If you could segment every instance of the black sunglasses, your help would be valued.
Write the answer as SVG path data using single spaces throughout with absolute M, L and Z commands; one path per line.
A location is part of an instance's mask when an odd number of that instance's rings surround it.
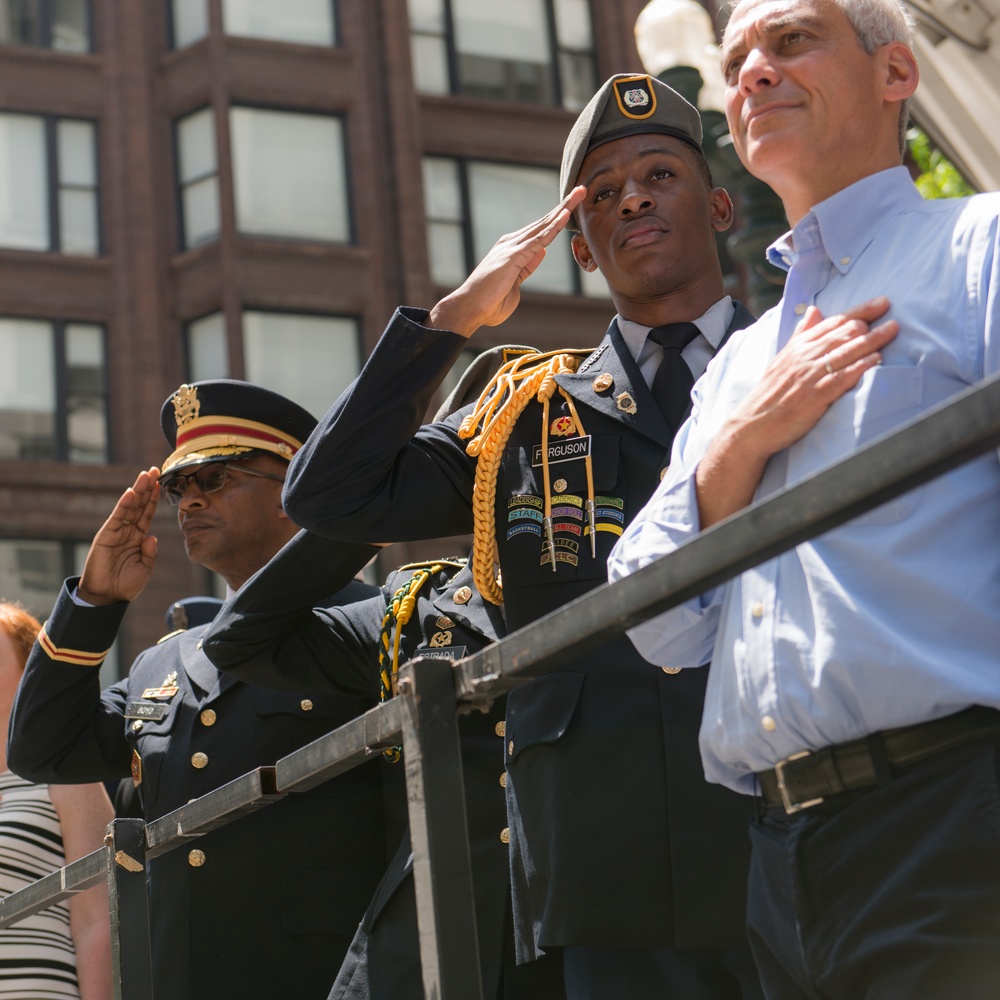
M 284 477 L 238 464 L 230 464 L 223 462 L 202 465 L 192 473 L 176 475 L 165 482 L 161 481 L 161 490 L 169 505 L 177 506 L 185 494 L 189 481 L 193 480 L 201 493 L 207 494 L 221 490 L 226 483 L 228 471 L 237 471 L 252 476 L 284 482 Z

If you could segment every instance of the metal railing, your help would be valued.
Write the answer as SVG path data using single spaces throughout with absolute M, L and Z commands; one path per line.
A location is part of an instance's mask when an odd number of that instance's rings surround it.
M 1000 445 L 1000 376 L 992 377 L 863 448 L 845 460 L 773 495 L 703 532 L 675 552 L 614 585 L 605 585 L 457 663 L 433 658 L 414 660 L 399 670 L 398 696 L 265 768 L 259 768 L 148 824 L 132 819 L 115 819 L 108 829 L 107 846 L 0 900 L 1 928 L 107 879 L 110 892 L 115 992 L 118 1000 L 148 1000 L 152 997 L 145 862 L 285 796 L 307 790 L 349 770 L 401 740 L 403 746 L 425 997 L 429 1000 L 482 1000 L 457 715 L 488 703 L 525 680 L 569 659 L 579 650 L 653 616 Z

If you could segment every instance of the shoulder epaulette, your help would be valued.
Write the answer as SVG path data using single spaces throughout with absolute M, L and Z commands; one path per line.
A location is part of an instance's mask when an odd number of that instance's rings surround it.
M 158 645 L 163 643 L 175 636 L 184 633 L 186 629 L 181 628 L 167 633 L 157 640 L 156 644 Z

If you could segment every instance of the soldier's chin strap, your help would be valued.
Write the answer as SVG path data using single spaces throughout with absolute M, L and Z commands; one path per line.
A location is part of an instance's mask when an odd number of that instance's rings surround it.
M 484 598 L 497 605 L 503 603 L 503 593 L 498 573 L 498 551 L 496 539 L 495 506 L 498 473 L 506 444 L 516 422 L 533 397 L 543 404 L 542 433 L 542 463 L 544 496 L 544 533 L 553 572 L 557 569 L 551 513 L 552 503 L 548 451 L 550 401 L 557 388 L 555 375 L 575 372 L 591 349 L 521 355 L 502 366 L 480 396 L 473 411 L 464 419 L 458 432 L 460 438 L 472 438 L 467 447 L 467 454 L 478 457 L 472 502 L 474 518 L 473 575 L 478 590 Z M 592 554 L 596 554 L 594 489 L 592 461 L 589 453 L 585 459 L 588 490 L 587 508 Z M 576 434 L 585 433 L 573 400 L 560 388 L 568 403 Z

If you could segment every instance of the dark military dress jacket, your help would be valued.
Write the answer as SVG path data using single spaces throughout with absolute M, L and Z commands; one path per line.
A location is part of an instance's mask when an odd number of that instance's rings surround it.
M 107 781 L 133 775 L 146 821 L 154 819 L 256 767 L 267 765 L 370 708 L 374 699 L 356 678 L 340 692 L 295 693 L 250 686 L 218 672 L 201 649 L 204 626 L 169 635 L 138 657 L 125 680 L 101 691 L 97 671 L 128 606 L 81 607 L 69 595 L 76 581 L 69 580 L 28 660 L 11 716 L 8 756 L 11 769 L 30 780 L 60 783 Z M 154 989 L 156 1000 L 217 1000 L 221 998 L 325 997 L 385 865 L 382 793 L 378 766 L 367 765 L 308 792 L 289 796 L 149 862 L 149 903 Z M 347 598 L 372 591 L 357 584 Z
M 302 532 L 228 601 L 205 636 L 204 649 L 225 673 L 253 682 L 301 690 L 334 692 L 342 688 L 345 664 L 353 674 L 369 676 L 372 690 L 379 690 L 379 646 L 385 610 L 394 595 L 423 565 L 401 568 L 389 576 L 379 597 L 348 605 L 313 607 L 330 590 L 329 566 L 335 552 L 345 544 Z M 504 703 L 500 698 L 488 712 L 463 715 L 459 722 L 481 969 L 485 996 L 496 997 L 502 976 L 508 1000 L 560 1000 L 564 996 L 560 962 L 550 962 L 542 968 L 513 969 L 505 798 L 503 784 Z M 329 997 L 343 1000 L 423 1000 L 410 839 L 406 831 L 365 913 Z M 418 655 L 444 655 L 455 659 L 477 651 L 504 633 L 501 609 L 481 600 L 463 560 L 441 560 L 441 568 L 418 589 L 412 617 L 401 628 L 399 664 Z M 384 785 L 398 795 L 386 812 L 405 818 L 403 764 L 383 761 Z
M 704 781 L 697 740 L 707 671 L 665 672 L 646 663 L 623 634 L 508 695 L 505 744 L 515 925 L 519 960 L 533 959 L 548 946 L 714 949 L 743 946 L 750 800 Z M 419 426 L 433 394 L 467 342 L 455 334 L 421 328 L 426 312 L 404 309 L 397 312 L 358 379 L 337 401 L 291 464 L 285 491 L 285 507 L 296 522 L 324 535 L 385 540 L 416 539 L 470 530 L 475 463 L 456 433 L 467 409 L 437 423 Z M 584 460 L 549 465 L 559 507 L 556 549 L 567 554 L 552 570 L 539 532 L 521 529 L 537 519 L 519 512 L 537 509 L 543 490 L 539 465 L 542 407 L 533 401 L 516 422 L 501 465 L 495 507 L 507 629 L 513 631 L 606 581 L 606 559 L 615 540 L 652 494 L 668 461 L 669 430 L 614 322 L 603 341 L 576 372 L 555 379 L 574 399 L 592 450 L 597 513 L 596 558 L 579 527 L 587 491 Z M 753 322 L 749 312 L 738 306 L 730 331 Z M 565 401 L 556 394 L 549 418 L 554 422 L 564 416 Z

